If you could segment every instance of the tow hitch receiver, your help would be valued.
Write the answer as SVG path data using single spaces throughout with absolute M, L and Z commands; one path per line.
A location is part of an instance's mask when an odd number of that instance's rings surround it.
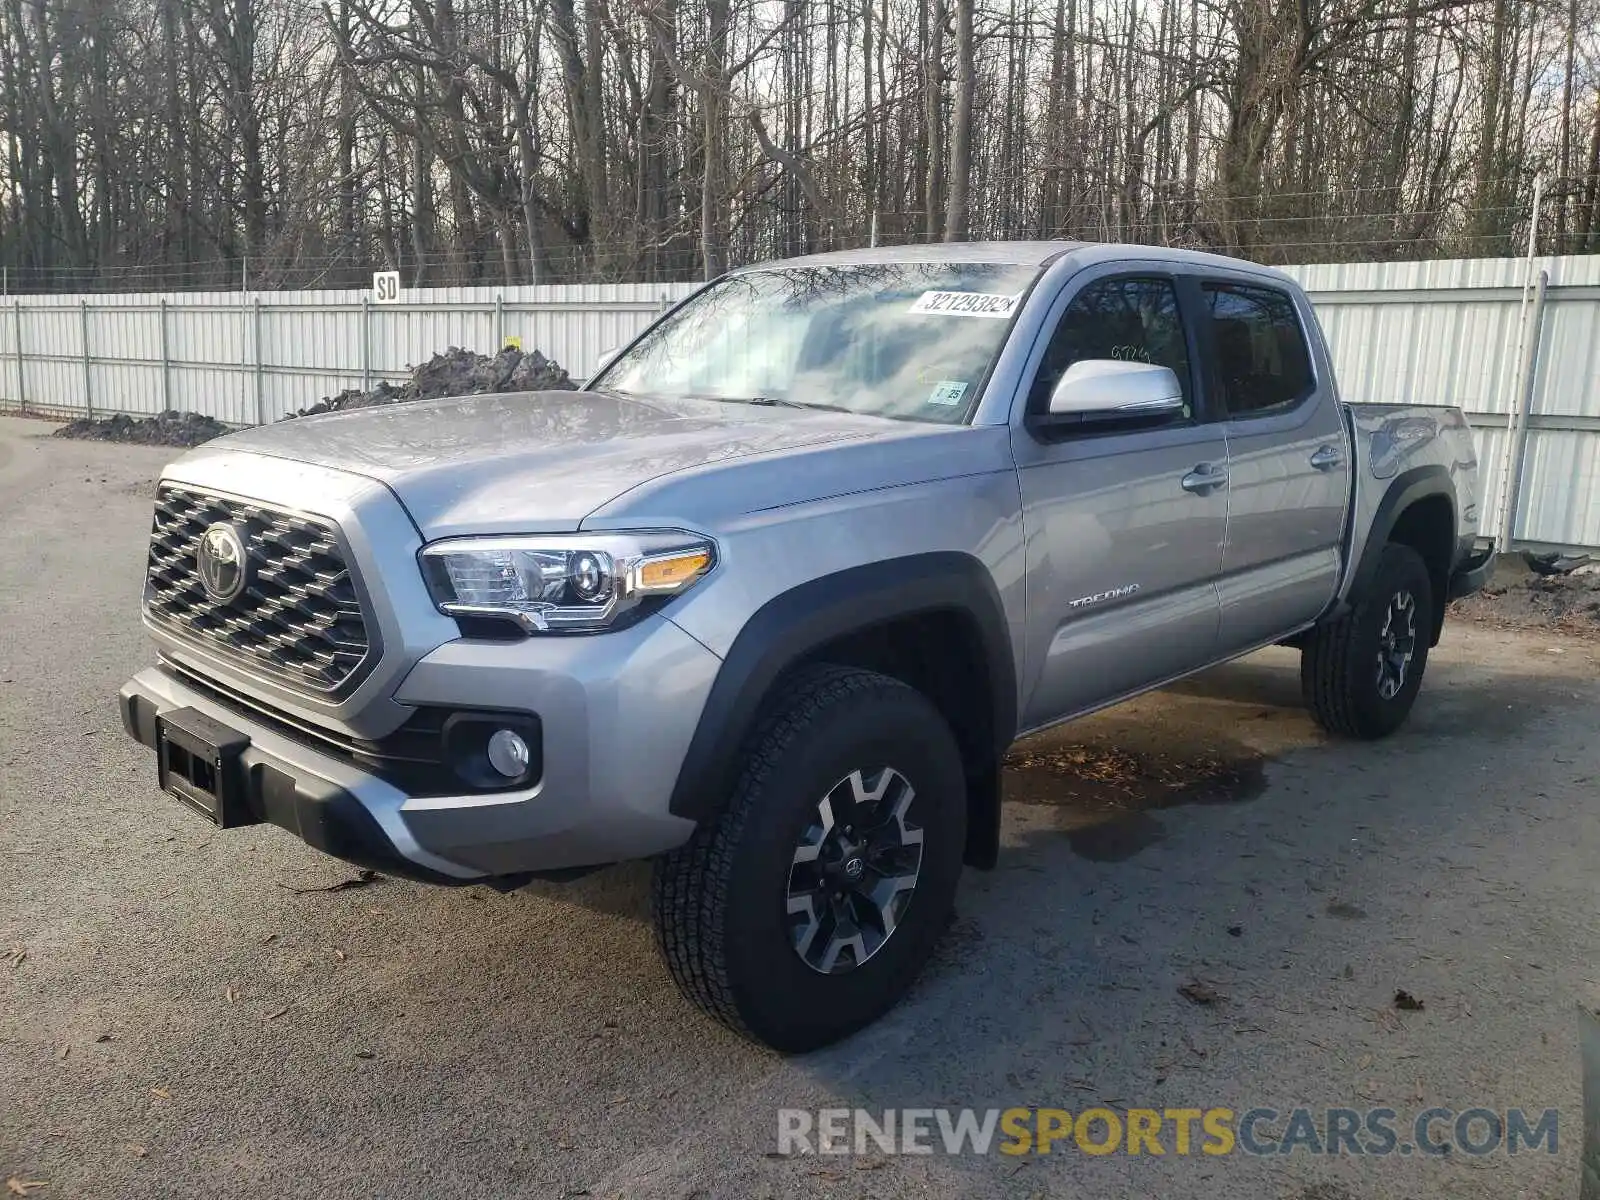
M 249 744 L 249 738 L 193 708 L 181 708 L 159 715 L 156 720 L 158 781 L 162 789 L 225 829 L 259 823 L 262 819 L 252 811 L 248 801 L 241 754 Z

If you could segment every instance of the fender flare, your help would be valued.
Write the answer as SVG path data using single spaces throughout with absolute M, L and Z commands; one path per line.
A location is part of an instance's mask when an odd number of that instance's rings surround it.
M 969 799 L 981 820 L 969 822 L 969 859 L 991 860 L 998 843 L 999 760 L 1015 735 L 1017 714 L 1016 671 L 1005 608 L 987 567 L 971 554 L 938 550 L 870 563 L 812 579 L 768 600 L 747 621 L 734 640 L 713 685 L 680 769 L 669 803 L 670 813 L 700 822 L 712 816 L 735 787 L 742 751 L 771 689 L 783 674 L 827 643 L 903 617 L 953 611 L 968 619 L 981 647 L 992 733 L 984 779 L 976 777 L 969 761 Z
M 1370 586 L 1383 551 L 1403 513 L 1418 501 L 1442 496 L 1450 507 L 1451 517 L 1450 561 L 1446 569 L 1446 593 L 1435 599 L 1433 640 L 1437 643 L 1438 631 L 1442 624 L 1450 576 L 1456 565 L 1459 521 L 1453 484 L 1447 468 L 1438 464 L 1427 464 L 1400 473 L 1389 483 L 1377 508 L 1350 585 L 1346 592 L 1346 606 L 1350 605 Z

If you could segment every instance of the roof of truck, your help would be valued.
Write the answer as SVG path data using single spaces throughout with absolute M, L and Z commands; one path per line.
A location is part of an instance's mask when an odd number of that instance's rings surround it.
M 1058 240 L 943 242 L 839 250 L 755 264 L 740 270 L 754 270 L 808 266 L 895 263 L 993 263 L 1043 267 L 1065 254 L 1081 252 L 1085 264 L 1129 258 L 1248 270 L 1282 278 L 1281 273 L 1246 260 L 1180 248 L 1145 245 Z
M 1044 265 L 1064 253 L 1085 247 L 1088 243 L 1059 240 L 1001 241 L 945 242 L 858 248 L 832 251 L 754 264 L 754 268 L 805 265 L 843 265 L 888 263 L 957 262 L 970 263 L 985 262 L 1022 265 Z

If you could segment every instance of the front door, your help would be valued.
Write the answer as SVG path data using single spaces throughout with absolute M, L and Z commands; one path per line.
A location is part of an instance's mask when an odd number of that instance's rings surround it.
M 1175 280 L 1158 271 L 1073 279 L 1059 301 L 1054 331 L 1033 372 L 1027 412 L 1044 412 L 1052 387 L 1069 365 L 1084 358 L 1147 361 L 1172 368 L 1184 389 L 1185 412 L 1155 427 L 1051 431 L 1022 422 L 1012 425 L 1027 548 L 1025 677 L 1021 725 L 1035 729 L 1199 667 L 1213 657 L 1218 633 L 1219 603 L 1215 583 L 1221 565 L 1227 510 L 1226 446 L 1221 425 L 1208 421 L 1192 369 L 1198 358 L 1193 334 L 1182 318 Z

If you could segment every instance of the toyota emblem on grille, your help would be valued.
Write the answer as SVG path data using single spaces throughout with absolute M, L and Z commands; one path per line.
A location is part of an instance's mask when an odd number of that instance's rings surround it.
M 219 522 L 207 528 L 201 538 L 196 555 L 198 574 L 207 593 L 214 599 L 223 603 L 231 602 L 243 593 L 248 583 L 248 561 L 243 540 L 238 530 L 231 524 Z

